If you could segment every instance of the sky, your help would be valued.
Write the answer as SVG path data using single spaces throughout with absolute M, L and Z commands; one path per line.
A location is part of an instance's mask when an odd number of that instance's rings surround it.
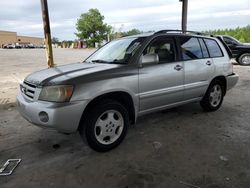
M 81 14 L 86 12 L 91 8 L 97 8 L 105 18 L 104 22 L 112 26 L 117 31 L 127 31 L 134 28 L 144 31 L 156 31 L 162 29 L 181 29 L 181 14 L 182 4 L 177 0 L 91 0 L 48 0 L 49 13 L 50 17 L 52 37 L 56 37 L 62 40 L 72 40 L 76 39 L 75 33 L 76 31 L 75 26 L 77 19 Z M 187 26 L 188 30 L 203 31 L 213 29 L 234 28 L 239 26 L 242 27 L 250 24 L 250 0 L 188 0 L 188 21 Z M 1 9 L 0 14 L 0 30 L 15 31 L 19 35 L 43 37 L 43 30 L 40 0 L 1 0 L 0 5 Z

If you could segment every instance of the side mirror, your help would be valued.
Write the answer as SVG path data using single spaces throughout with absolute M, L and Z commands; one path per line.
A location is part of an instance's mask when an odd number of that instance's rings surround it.
M 144 64 L 158 64 L 159 62 L 159 58 L 158 54 L 147 54 L 143 56 L 142 57 L 141 63 Z

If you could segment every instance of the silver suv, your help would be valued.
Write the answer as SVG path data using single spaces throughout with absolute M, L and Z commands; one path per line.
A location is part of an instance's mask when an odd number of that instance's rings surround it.
M 107 151 L 119 145 L 125 137 L 129 124 L 135 124 L 138 116 L 192 102 L 200 102 L 202 108 L 206 111 L 215 111 L 220 107 L 227 90 L 231 89 L 238 82 L 238 76 L 233 73 L 233 68 L 230 57 L 230 51 L 222 41 L 211 36 L 189 33 L 183 34 L 177 31 L 163 30 L 155 33 L 132 36 L 123 38 L 110 42 L 95 52 L 82 63 L 69 64 L 39 71 L 28 75 L 20 86 L 20 91 L 17 97 L 17 104 L 19 111 L 23 117 L 33 124 L 46 128 L 52 128 L 64 133 L 71 133 L 79 130 L 81 136 L 96 151 Z

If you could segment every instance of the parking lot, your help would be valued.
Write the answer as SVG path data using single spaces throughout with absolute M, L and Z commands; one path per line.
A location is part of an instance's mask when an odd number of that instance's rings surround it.
M 151 188 L 157 187 L 168 188 L 248 188 L 250 184 L 250 73 L 250 67 L 234 65 L 234 71 L 239 74 L 240 80 L 235 88 L 229 91 L 225 98 L 222 106 L 218 111 L 211 113 L 204 112 L 198 103 L 190 104 L 180 107 L 144 116 L 139 118 L 136 125 L 130 127 L 127 137 L 119 147 L 107 153 L 97 153 L 90 149 L 81 139 L 78 133 L 67 135 L 61 134 L 55 131 L 42 129 L 32 125 L 22 118 L 17 111 L 15 105 L 15 98 L 19 82 L 28 74 L 36 70 L 47 68 L 45 52 L 43 49 L 0 49 L 0 89 L 0 167 L 8 158 L 19 158 L 23 160 L 11 176 L 0 177 L 0 188 L 19 187 L 27 188 L 32 187 L 40 188 L 51 187 L 103 187 L 140 188 L 144 187 Z M 55 62 L 57 65 L 82 61 L 94 50 L 54 49 Z

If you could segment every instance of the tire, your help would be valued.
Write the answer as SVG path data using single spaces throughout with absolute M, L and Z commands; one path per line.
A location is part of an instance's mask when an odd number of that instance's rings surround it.
M 241 55 L 238 59 L 239 64 L 243 66 L 250 66 L 250 53 L 245 53 Z
M 96 104 L 89 110 L 84 118 L 83 122 L 80 126 L 79 130 L 82 138 L 87 141 L 88 145 L 94 150 L 98 152 L 105 152 L 110 150 L 118 146 L 122 142 L 126 135 L 129 124 L 129 117 L 127 109 L 123 105 L 116 101 L 108 99 Z
M 214 80 L 210 85 L 205 95 L 200 103 L 201 107 L 206 111 L 210 112 L 215 111 L 219 109 L 223 101 L 224 96 L 225 92 L 225 88 L 221 81 L 217 80 Z

